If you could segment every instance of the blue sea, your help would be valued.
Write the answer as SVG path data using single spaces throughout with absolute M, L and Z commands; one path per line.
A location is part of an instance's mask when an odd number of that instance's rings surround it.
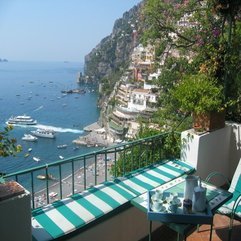
M 0 158 L 0 171 L 7 173 L 23 170 L 31 167 L 35 167 L 60 160 L 59 156 L 66 158 L 75 156 L 92 151 L 92 148 L 82 147 L 76 148 L 72 141 L 78 137 L 86 134 L 83 130 L 84 127 L 98 120 L 99 116 L 99 110 L 97 106 L 97 101 L 98 95 L 96 91 L 96 86 L 90 85 L 81 85 L 76 82 L 77 77 L 77 73 L 83 70 L 83 64 L 79 63 L 66 62 L 0 62 L 0 131 L 6 126 L 6 121 L 12 116 L 21 115 L 26 114 L 37 120 L 38 124 L 33 126 L 14 126 L 14 130 L 10 134 L 11 137 L 16 138 L 17 143 L 21 145 L 23 150 L 14 157 Z M 37 142 L 28 142 L 20 140 L 24 134 L 28 134 L 32 130 L 38 128 L 50 128 L 56 131 L 56 139 L 38 138 Z M 60 92 L 63 90 L 75 89 L 77 88 L 86 89 L 86 94 L 72 94 L 64 95 Z M 58 149 L 57 145 L 67 144 L 67 149 Z M 30 147 L 32 150 L 29 156 L 24 157 Z M 37 156 L 41 161 L 37 162 L 32 159 Z

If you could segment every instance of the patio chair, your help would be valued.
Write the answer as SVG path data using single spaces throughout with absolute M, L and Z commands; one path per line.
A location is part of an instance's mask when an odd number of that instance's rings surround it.
M 217 211 L 217 213 L 225 215 L 230 217 L 229 231 L 228 236 L 228 240 L 230 241 L 231 239 L 233 224 L 234 219 L 241 221 L 241 158 L 234 174 L 231 183 L 231 185 L 227 177 L 218 172 L 214 172 L 209 174 L 206 179 L 207 180 L 204 181 L 209 182 L 211 178 L 217 175 L 221 176 L 226 179 L 226 183 L 230 185 L 228 191 L 232 193 L 233 193 L 233 198 L 228 201 L 221 206 Z

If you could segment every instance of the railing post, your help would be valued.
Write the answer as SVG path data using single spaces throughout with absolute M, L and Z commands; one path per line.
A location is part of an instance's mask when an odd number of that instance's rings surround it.
M 74 166 L 74 162 L 72 159 L 71 163 L 72 171 L 72 194 L 74 194 L 75 185 L 74 181 L 75 179 L 74 174 L 75 176 Z
M 105 149 L 105 181 L 107 181 L 107 152 Z
M 115 150 L 114 157 L 115 158 L 114 161 L 115 170 L 114 174 L 115 178 L 117 177 L 117 173 L 116 166 L 117 161 L 116 160 L 117 156 L 116 152 L 117 148 L 115 146 Z
M 83 166 L 84 170 L 84 190 L 86 190 L 86 177 L 87 179 L 86 174 L 86 158 L 84 155 L 84 161 L 83 159 L 84 168 Z
M 60 163 L 59 168 L 59 177 L 60 181 L 59 179 L 60 189 L 60 197 L 62 200 L 63 195 L 62 197 L 62 168 Z
M 97 156 L 95 152 L 95 158 L 94 156 L 95 165 L 94 163 L 95 167 L 95 186 L 97 183 Z
M 34 189 L 33 174 L 32 170 L 31 173 L 31 192 L 32 196 L 31 194 L 32 198 L 31 197 L 32 201 L 32 208 L 35 209 L 35 204 L 34 197 L 35 199 Z
M 48 164 L 46 164 L 45 172 L 46 178 L 46 192 L 47 198 L 46 196 L 47 200 L 47 204 L 49 204 L 49 191 L 48 178 L 47 179 L 48 175 Z

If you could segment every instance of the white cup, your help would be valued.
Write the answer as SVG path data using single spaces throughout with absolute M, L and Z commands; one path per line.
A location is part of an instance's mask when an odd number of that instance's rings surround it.
M 154 201 L 152 204 L 152 209 L 155 210 L 161 210 L 163 207 L 163 202 L 161 201 Z
M 173 213 L 176 213 L 178 208 L 178 203 L 174 201 L 171 201 L 169 206 L 169 210 Z
M 162 190 L 157 189 L 156 188 L 155 193 L 157 199 L 162 199 L 163 195 L 163 194 Z

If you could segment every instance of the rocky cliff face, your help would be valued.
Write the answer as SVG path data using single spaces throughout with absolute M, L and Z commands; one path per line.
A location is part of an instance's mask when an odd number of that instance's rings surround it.
M 114 73 L 121 72 L 128 64 L 130 60 L 130 55 L 133 49 L 139 42 L 140 30 L 140 26 L 141 8 L 142 4 L 138 4 L 140 5 L 135 6 L 129 11 L 123 14 L 123 17 L 117 20 L 114 25 L 112 33 L 101 41 L 85 58 L 85 65 L 84 70 L 87 82 L 99 82 L 104 78 L 108 78 Z

